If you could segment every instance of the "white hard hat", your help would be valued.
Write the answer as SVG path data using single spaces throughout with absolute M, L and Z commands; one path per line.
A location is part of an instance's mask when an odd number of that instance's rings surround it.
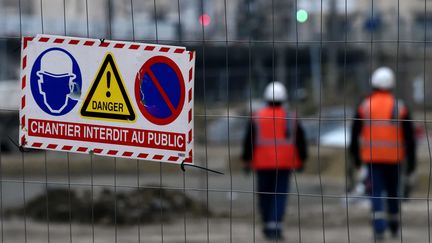
M 73 73 L 73 64 L 71 58 L 65 53 L 61 51 L 57 50 L 53 50 L 46 53 L 45 54 L 41 59 L 41 65 L 39 73 L 44 74 L 49 74 L 55 76 L 69 76 L 76 77 Z
M 394 73 L 391 68 L 385 67 L 380 67 L 373 72 L 371 82 L 372 87 L 375 88 L 385 90 L 390 90 L 394 88 L 395 84 L 395 77 Z
M 276 81 L 267 85 L 267 86 L 264 92 L 264 99 L 269 102 L 282 102 L 286 100 L 287 98 L 287 93 L 284 85 L 281 83 L 277 81 Z

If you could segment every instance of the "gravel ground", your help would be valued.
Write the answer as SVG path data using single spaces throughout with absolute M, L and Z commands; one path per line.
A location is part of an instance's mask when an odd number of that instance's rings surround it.
M 143 162 L 139 164 L 133 161 L 126 161 L 95 157 L 91 160 L 86 156 L 70 154 L 71 189 L 76 191 L 94 189 L 96 193 L 106 188 L 124 191 L 136 189 L 137 185 L 156 187 L 162 184 L 168 190 L 183 190 L 184 185 L 189 196 L 206 204 L 213 213 L 212 217 L 182 216 L 169 222 L 146 224 L 134 224 L 122 227 L 81 224 L 63 224 L 31 221 L 28 217 L 25 223 L 23 218 L 1 218 L 0 243 L 13 242 L 51 242 L 77 242 L 104 242 L 151 242 L 266 242 L 262 237 L 258 215 L 254 206 L 256 199 L 253 195 L 254 176 L 250 175 L 246 176 L 237 169 L 230 173 L 228 165 L 226 147 L 209 147 L 209 167 L 226 172 L 223 176 L 209 174 L 208 179 L 202 171 L 188 169 L 185 175 L 176 167 Z M 320 163 L 323 167 L 322 178 L 318 178 L 318 161 L 312 157 L 308 163 L 307 173 L 297 175 L 297 184 L 292 180 L 291 188 L 293 193 L 290 197 L 288 212 L 284 223 L 285 233 L 285 240 L 280 242 L 342 242 L 359 243 L 374 242 L 370 224 L 370 212 L 367 203 L 349 203 L 347 210 L 344 198 L 345 187 L 343 152 L 336 156 L 335 152 L 322 150 Z M 27 153 L 24 158 L 25 170 L 25 188 L 22 182 L 22 156 L 2 156 L 3 168 L 0 201 L 3 209 L 20 206 L 26 201 L 44 192 L 47 188 L 68 188 L 67 157 L 59 153 L 47 153 L 48 164 L 45 170 L 44 153 Z M 402 204 L 402 237 L 385 242 L 430 242 L 430 231 L 428 227 L 431 216 L 427 198 L 430 187 L 428 149 L 423 142 L 420 147 L 419 178 L 414 199 Z M 114 173 L 114 162 L 117 162 L 118 173 Z M 315 156 L 316 150 L 311 148 L 311 155 Z M 302 195 L 299 199 L 296 195 L 297 190 Z M 141 170 L 136 174 L 136 165 Z M 235 155 L 231 155 L 233 164 Z M 94 165 L 91 171 L 91 161 Z M 205 158 L 201 154 L 198 158 Z
M 168 242 L 176 243 L 187 242 L 235 242 L 239 243 L 266 242 L 263 238 L 258 225 L 246 219 L 235 219 L 231 221 L 227 218 L 200 218 L 180 218 L 174 222 L 161 224 L 122 227 L 81 225 L 35 223 L 30 221 L 26 221 L 26 229 L 22 220 L 10 220 L 2 222 L 3 226 L 2 242 L 27 242 L 38 243 L 47 242 L 54 243 L 74 242 L 78 243 L 91 242 L 101 243 L 118 242 L 128 243 L 145 242 L 151 243 Z M 324 231 L 322 225 L 302 225 L 300 232 L 298 225 L 291 222 L 285 224 L 285 239 L 279 242 L 347 242 L 358 243 L 374 242 L 369 225 L 365 221 L 360 223 L 351 223 L 349 233 L 346 224 L 340 225 L 325 225 Z M 402 238 L 388 239 L 384 242 L 428 242 L 428 233 L 427 224 L 422 225 L 406 223 L 403 228 Z M 318 222 L 321 218 L 316 214 Z
M 76 224 L 45 222 L 36 222 L 26 218 L 12 217 L 1 221 L 2 243 L 11 242 L 62 242 L 104 242 L 174 242 L 266 242 L 262 237 L 258 214 L 254 205 L 254 197 L 249 193 L 235 193 L 231 194 L 215 189 L 208 194 L 208 206 L 213 213 L 210 217 L 185 215 L 180 212 L 176 218 L 168 222 L 154 222 L 150 224 L 134 224 L 125 226 L 105 225 Z M 323 188 L 325 197 L 321 197 L 312 177 L 305 176 L 299 178 L 300 190 L 306 193 L 299 197 L 295 195 L 290 196 L 288 212 L 283 226 L 285 230 L 285 240 L 279 242 L 357 242 L 361 243 L 374 242 L 369 223 L 370 219 L 370 211 L 367 200 L 346 203 L 342 195 L 326 194 L 342 190 L 339 183 L 331 183 L 331 180 L 324 180 Z M 402 238 L 385 241 L 387 242 L 429 242 L 428 217 L 430 218 L 427 201 L 419 196 L 415 199 L 403 203 L 401 216 L 402 224 Z M 20 184 L 10 184 L 7 186 L 3 185 L 3 199 L 10 199 L 9 195 L 20 194 Z M 207 197 L 201 193 L 196 194 L 191 190 L 190 195 L 205 202 Z M 250 177 L 238 175 L 238 183 L 246 183 Z M 176 179 L 166 176 L 164 181 L 169 184 Z M 96 177 L 97 181 L 103 183 L 109 178 Z M 2 203 L 5 208 L 13 206 L 13 202 Z M 119 180 L 127 184 L 128 179 L 120 176 Z M 22 202 L 22 198 L 17 197 L 15 203 L 17 205 Z M 223 184 L 213 185 L 217 188 L 223 188 Z M 147 176 L 146 180 L 151 181 L 155 179 Z M 192 179 L 190 184 L 198 184 L 199 180 L 194 183 Z M 38 190 L 43 191 L 43 184 Z M 119 191 L 128 190 L 120 187 Z

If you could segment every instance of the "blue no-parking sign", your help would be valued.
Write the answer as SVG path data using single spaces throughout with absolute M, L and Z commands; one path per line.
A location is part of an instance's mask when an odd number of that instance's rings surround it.
M 155 124 L 162 125 L 167 125 L 176 119 L 182 111 L 185 100 L 185 85 L 182 73 L 174 61 L 167 57 L 157 56 L 149 59 L 141 68 L 135 80 L 135 96 L 138 101 L 138 106 L 144 117 Z
M 25 147 L 71 152 L 75 152 L 174 163 L 193 163 L 193 99 L 195 54 L 182 47 L 81 38 L 45 35 L 39 35 L 35 37 L 24 37 L 22 41 L 21 64 L 22 100 L 20 112 L 20 144 Z

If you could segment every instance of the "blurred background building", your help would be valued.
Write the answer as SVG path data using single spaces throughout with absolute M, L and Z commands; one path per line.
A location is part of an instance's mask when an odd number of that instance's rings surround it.
M 432 33 L 432 14 L 425 6 L 424 1 L 395 1 L 391 0 L 369 1 L 337 0 L 322 0 L 322 7 L 319 1 L 307 0 L 290 1 L 240 0 L 227 1 L 215 0 L 210 1 L 192 0 L 171 1 L 167 0 L 150 1 L 118 0 L 69 0 L 65 1 L 47 0 L 30 0 L 26 1 L 0 0 L 0 34 L 2 38 L 0 44 L 0 80 L 17 80 L 17 40 L 12 37 L 41 33 L 114 39 L 159 42 L 197 46 L 197 52 L 201 51 L 201 42 L 206 41 L 206 80 L 209 99 L 222 99 L 226 92 L 224 85 L 229 85 L 233 98 L 243 100 L 249 94 L 245 92 L 248 70 L 252 66 L 253 95 L 258 95 L 266 83 L 274 79 L 282 80 L 289 86 L 291 93 L 299 93 L 302 97 L 308 94 L 311 101 L 316 98 L 321 83 L 326 90 L 342 89 L 344 79 L 350 87 L 357 86 L 366 91 L 369 72 L 375 65 L 388 65 L 398 70 L 401 89 L 405 98 L 411 101 L 419 101 L 419 96 L 414 100 L 412 80 L 417 80 L 422 71 L 418 62 L 423 62 L 424 41 L 430 40 Z M 225 72 L 225 47 L 229 49 L 229 74 Z M 345 76 L 341 70 L 357 74 Z M 251 66 L 248 62 L 249 55 L 253 56 Z M 224 82 L 229 77 L 229 83 Z
M 408 102 L 410 106 L 423 108 L 424 97 L 432 94 L 432 89 L 423 89 L 430 86 L 429 72 L 423 68 L 431 65 L 430 44 L 432 33 L 432 9 L 421 0 L 405 1 L 388 0 L 370 1 L 338 0 L 299 0 L 295 1 L 271 0 L 184 0 L 176 1 L 166 0 L 148 1 L 126 0 L 18 0 L 0 0 L 0 108 L 18 110 L 18 91 L 20 36 L 33 35 L 40 33 L 101 38 L 182 45 L 197 51 L 196 91 L 195 95 L 197 107 L 205 105 L 216 110 L 227 110 L 227 105 L 232 106 L 232 112 L 237 107 L 247 107 L 250 100 L 260 99 L 263 88 L 271 80 L 279 80 L 288 86 L 291 101 L 304 116 L 316 116 L 318 111 L 330 110 L 322 114 L 338 114 L 343 119 L 341 107 L 349 110 L 370 88 L 369 81 L 370 73 L 375 67 L 385 65 L 397 71 L 397 93 Z M 426 100 L 427 108 L 432 105 L 432 100 Z

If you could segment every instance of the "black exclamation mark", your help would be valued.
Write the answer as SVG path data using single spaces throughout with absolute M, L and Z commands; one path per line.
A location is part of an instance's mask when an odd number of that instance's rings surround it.
M 107 85 L 108 91 L 106 92 L 106 96 L 109 97 L 111 96 L 111 94 L 109 90 L 110 88 L 111 74 L 109 70 L 107 73 Z

